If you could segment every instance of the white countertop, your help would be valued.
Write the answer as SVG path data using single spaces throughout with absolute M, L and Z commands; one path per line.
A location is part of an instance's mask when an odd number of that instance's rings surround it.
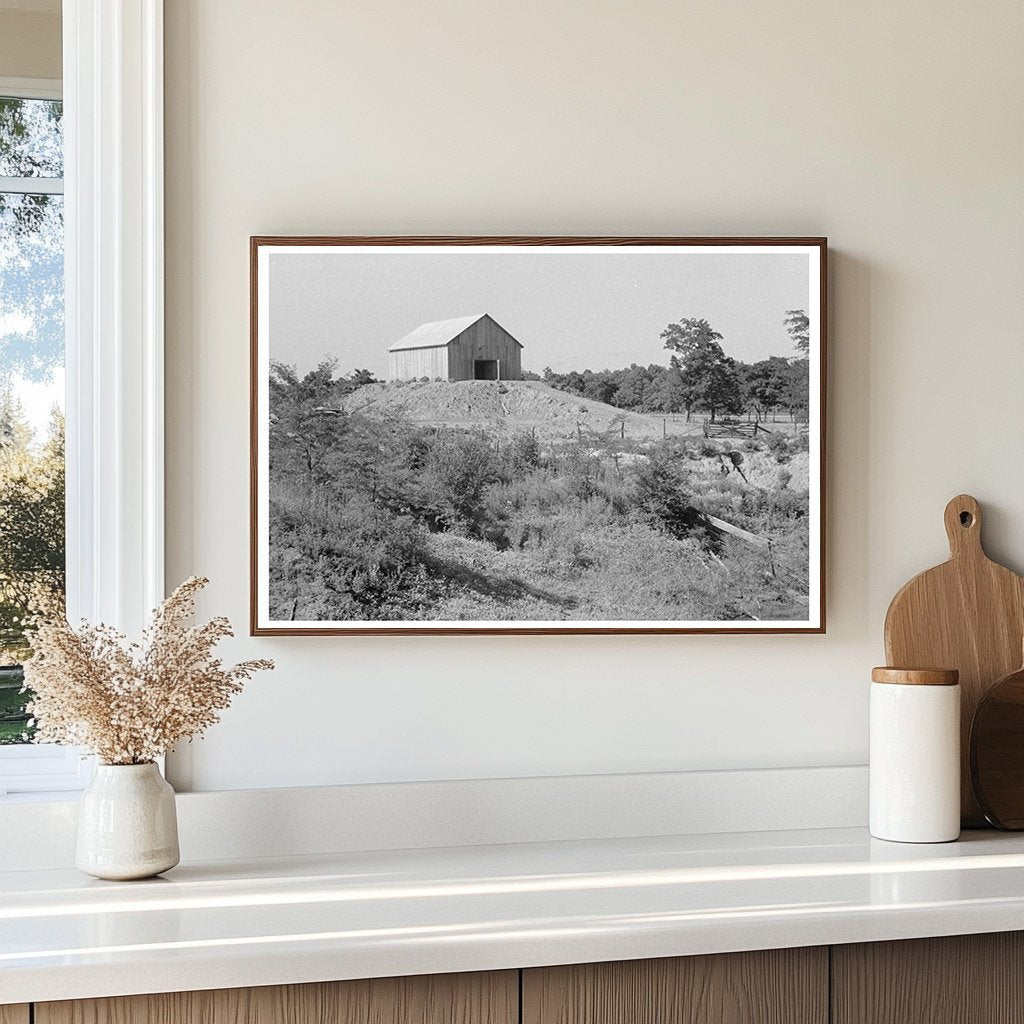
M 158 880 L 106 884 L 66 870 L 0 872 L 0 1003 L 558 964 L 1024 929 L 1024 836 L 992 832 L 966 833 L 958 843 L 928 846 L 881 843 L 857 828 L 505 845 L 183 864 Z

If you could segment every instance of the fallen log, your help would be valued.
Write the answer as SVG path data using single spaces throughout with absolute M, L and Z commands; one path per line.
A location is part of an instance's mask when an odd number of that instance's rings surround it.
M 771 548 L 771 541 L 767 538 L 762 537 L 706 513 L 701 513 L 701 515 L 711 527 L 715 529 L 761 547 Z

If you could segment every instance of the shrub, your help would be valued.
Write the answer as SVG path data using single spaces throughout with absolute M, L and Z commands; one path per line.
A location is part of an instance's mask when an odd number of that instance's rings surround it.
M 278 491 L 270 496 L 270 522 L 271 537 L 270 590 L 272 615 L 284 619 L 355 619 L 400 618 L 429 599 L 429 581 L 424 562 L 424 530 L 409 516 L 396 516 L 360 497 L 338 506 Z
M 750 489 L 743 495 L 741 509 L 745 516 L 763 521 L 769 528 L 789 525 L 788 521 L 798 520 L 806 517 L 808 509 L 808 491 L 793 491 L 786 487 L 771 491 L 764 489 Z
M 699 516 L 693 507 L 685 476 L 685 467 L 679 452 L 669 447 L 660 446 L 652 450 L 647 459 L 636 466 L 635 487 L 637 509 L 650 520 L 662 526 L 672 535 L 680 538 L 688 536 L 701 527 Z
M 518 475 L 524 471 L 534 469 L 540 465 L 541 457 L 541 448 L 534 435 L 526 432 L 517 432 L 510 439 L 505 449 L 505 458 L 514 474 Z
M 772 453 L 779 464 L 783 464 L 789 461 L 791 454 L 789 444 L 785 436 L 780 433 L 770 433 L 766 442 L 767 450 Z
M 485 510 L 484 503 L 487 488 L 500 479 L 500 464 L 490 440 L 483 432 L 454 431 L 437 434 L 427 450 L 419 478 L 419 498 L 423 506 L 430 510 L 435 526 L 456 532 L 480 534 Z

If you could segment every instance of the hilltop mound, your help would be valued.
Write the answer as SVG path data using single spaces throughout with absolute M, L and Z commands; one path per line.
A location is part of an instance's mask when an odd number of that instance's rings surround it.
M 593 434 L 623 434 L 630 439 L 661 438 L 663 429 L 661 417 L 647 416 L 559 391 L 539 381 L 460 381 L 456 382 L 393 382 L 363 386 L 342 400 L 345 411 L 378 414 L 400 413 L 414 422 L 454 426 L 478 426 L 509 433 L 534 429 L 538 437 L 548 439 L 572 438 L 581 429 Z M 682 433 L 677 425 L 671 433 Z

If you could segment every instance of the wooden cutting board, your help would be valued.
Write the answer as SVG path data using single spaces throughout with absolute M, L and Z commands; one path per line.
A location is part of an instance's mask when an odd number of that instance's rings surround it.
M 978 502 L 967 494 L 953 498 L 945 508 L 944 519 L 951 559 L 912 578 L 893 598 L 885 619 L 885 651 L 888 665 L 900 668 L 958 668 L 962 693 L 961 730 L 961 813 L 964 827 L 983 827 L 986 822 L 972 792 L 970 766 L 970 732 L 975 710 L 990 686 L 1020 666 L 1021 641 L 1024 634 L 1024 578 L 986 557 L 981 543 L 982 513 Z

